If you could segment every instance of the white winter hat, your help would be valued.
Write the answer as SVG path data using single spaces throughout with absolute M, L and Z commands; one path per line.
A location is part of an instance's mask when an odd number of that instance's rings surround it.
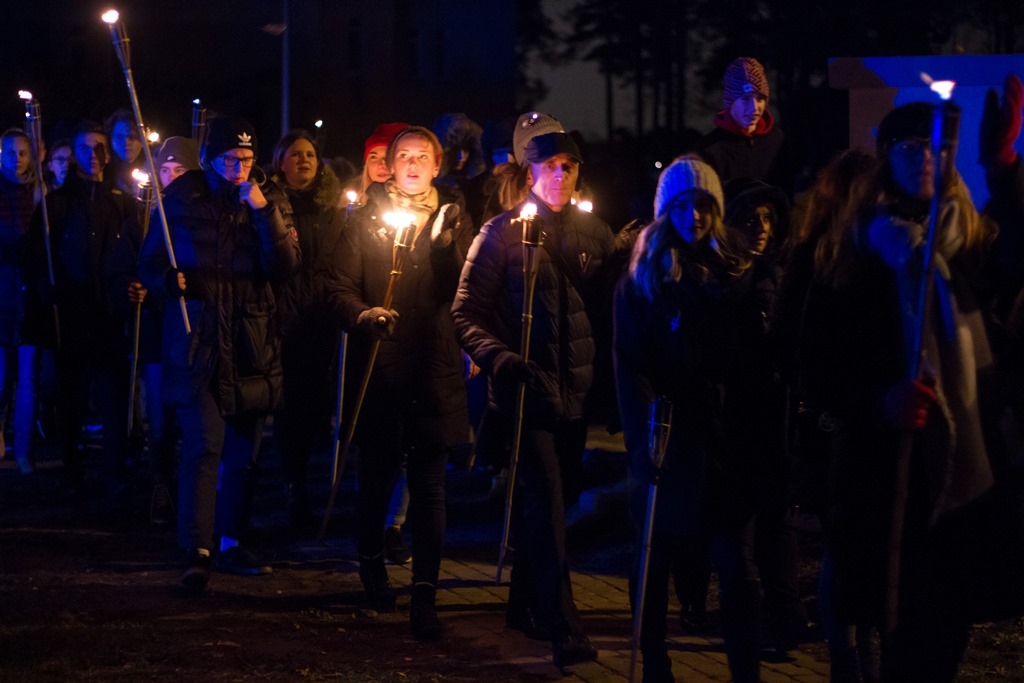
M 714 169 L 695 155 L 684 155 L 674 160 L 660 175 L 654 200 L 654 217 L 657 219 L 662 217 L 671 201 L 679 195 L 689 190 L 699 189 L 713 197 L 718 205 L 719 215 L 724 212 L 724 194 L 720 180 Z

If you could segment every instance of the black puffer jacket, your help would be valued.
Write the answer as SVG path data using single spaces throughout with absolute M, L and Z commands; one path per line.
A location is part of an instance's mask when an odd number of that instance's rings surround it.
M 453 203 L 459 210 L 447 207 L 443 224 L 452 234 L 440 244 L 431 243 L 431 229 L 441 210 L 435 211 L 405 257 L 402 273 L 396 283 L 391 308 L 400 313 L 393 335 L 381 342 L 358 426 L 357 440 L 372 439 L 376 429 L 410 427 L 420 447 L 447 448 L 466 442 L 468 431 L 464 367 L 449 311 L 473 229 L 460 194 L 438 187 L 440 208 Z M 365 367 L 366 353 L 371 341 L 355 324 L 361 311 L 383 304 L 392 268 L 393 232 L 385 223 L 382 216 L 393 209 L 384 185 L 376 182 L 367 189 L 367 203 L 353 214 L 331 256 L 331 266 L 319 273 L 324 293 L 337 321 L 351 333 L 348 366 L 354 373 L 352 386 L 357 386 Z
M 281 394 L 280 338 L 274 287 L 300 268 L 300 248 L 294 235 L 286 227 L 274 200 L 259 211 L 239 202 L 237 189 L 212 171 L 191 171 L 180 177 L 165 190 L 164 204 L 178 267 L 184 273 L 187 289 L 185 296 L 192 332 L 186 335 L 179 306 L 174 298 L 165 305 L 163 342 L 164 398 L 174 405 L 188 404 L 203 390 L 213 390 L 222 415 L 272 411 Z M 172 274 L 160 226 L 155 224 L 146 237 L 140 260 L 140 279 L 151 295 L 167 297 L 167 280 Z
M 124 342 L 127 323 L 134 309 L 128 300 L 127 287 L 132 280 L 141 237 L 135 200 L 105 182 L 91 182 L 70 173 L 63 186 L 46 197 L 56 289 L 49 286 L 45 236 L 41 210 L 38 206 L 23 249 L 23 265 L 28 286 L 26 315 L 23 330 L 25 343 L 50 346 L 55 343 L 53 303 L 58 307 L 61 330 L 61 343 L 86 344 L 91 351 L 107 353 Z
M 526 414 L 537 420 L 583 417 L 585 397 L 592 384 L 595 347 L 587 301 L 598 292 L 606 292 L 607 265 L 617 245 L 610 227 L 595 216 L 570 206 L 556 214 L 531 193 L 525 202 L 489 221 L 476 237 L 464 267 L 452 312 L 461 345 L 481 368 L 491 373 L 498 354 L 509 350 L 519 354 L 524 290 L 522 230 L 512 222 L 527 201 L 537 205 L 545 241 L 538 254 L 539 266 L 534 297 L 529 359 L 537 364 L 538 374 L 527 388 Z M 513 411 L 512 395 L 491 383 L 491 405 L 508 412 Z

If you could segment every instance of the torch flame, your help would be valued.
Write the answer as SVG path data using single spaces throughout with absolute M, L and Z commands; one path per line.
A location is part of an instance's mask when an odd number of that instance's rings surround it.
M 101 19 L 106 23 L 111 25 L 116 24 L 119 18 L 119 14 L 117 10 L 112 9 L 105 12 L 101 15 Z
M 383 214 L 383 219 L 388 225 L 394 228 L 403 228 L 412 225 L 414 221 L 414 217 L 411 213 L 403 211 L 394 211 Z
M 33 96 L 31 92 L 26 90 L 19 90 L 18 93 L 19 98 L 27 102 L 33 100 Z
M 537 212 L 537 206 L 533 203 L 528 203 L 523 206 L 519 218 L 525 220 L 531 220 L 536 216 Z
M 920 75 L 921 79 L 931 90 L 939 95 L 941 99 L 945 101 L 950 99 L 955 85 L 955 81 L 949 80 L 944 80 L 936 81 L 928 74 L 923 71 Z

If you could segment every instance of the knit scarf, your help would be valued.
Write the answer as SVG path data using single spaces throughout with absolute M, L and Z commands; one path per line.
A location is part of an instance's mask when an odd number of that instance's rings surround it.
M 426 225 L 429 218 L 437 209 L 439 205 L 439 197 L 436 188 L 432 186 L 425 192 L 418 194 L 409 194 L 400 189 L 392 178 L 386 182 L 386 189 L 393 207 L 413 212 L 416 217 L 416 228 L 415 236 L 417 237 Z

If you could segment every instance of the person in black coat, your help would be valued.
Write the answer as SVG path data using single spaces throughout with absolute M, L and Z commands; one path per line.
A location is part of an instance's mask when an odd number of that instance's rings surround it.
M 452 312 L 460 341 L 475 363 L 490 375 L 490 404 L 512 424 L 516 408 L 516 386 L 525 382 L 524 419 L 517 475 L 513 529 L 515 550 L 506 622 L 534 638 L 552 640 L 553 662 L 559 666 L 595 659 L 598 653 L 586 636 L 572 595 L 565 545 L 565 507 L 579 495 L 582 454 L 586 439 L 585 400 L 592 384 L 595 347 L 590 317 L 594 294 L 602 290 L 614 252 L 629 246 L 618 243 L 607 223 L 569 203 L 578 179 L 581 155 L 577 145 L 556 119 L 533 111 L 519 117 L 514 136 L 518 174 L 530 191 L 524 200 L 487 223 L 475 239 L 464 268 Z M 529 361 L 523 360 L 520 343 L 524 293 L 522 230 L 512 222 L 529 202 L 534 205 L 545 237 L 537 252 L 539 267 L 533 304 L 533 318 Z
M 279 311 L 283 346 L 284 398 L 274 426 L 281 438 L 289 499 L 289 517 L 293 526 L 302 526 L 312 520 L 306 478 L 310 454 L 318 439 L 326 434 L 334 405 L 335 373 L 329 372 L 337 360 L 340 336 L 315 281 L 315 273 L 326 265 L 328 251 L 338 240 L 346 215 L 341 203 L 341 185 L 334 173 L 322 160 L 314 138 L 307 131 L 295 130 L 284 136 L 274 148 L 271 180 L 287 197 L 291 212 L 284 220 L 296 229 L 302 254 L 302 270 L 279 291 Z
M 442 627 L 436 613 L 435 601 L 445 526 L 445 473 L 449 449 L 466 441 L 468 430 L 464 366 L 449 310 L 473 230 L 460 196 L 433 186 L 432 182 L 439 172 L 442 150 L 434 134 L 422 126 L 409 126 L 395 135 L 387 149 L 387 162 L 394 176 L 388 182 L 369 185 L 366 204 L 354 212 L 321 275 L 326 300 L 340 324 L 351 333 L 349 367 L 363 369 L 373 339 L 381 342 L 353 440 L 359 447 L 357 510 L 360 575 L 369 603 L 382 608 L 393 608 L 395 597 L 385 565 L 384 530 L 390 495 L 404 459 L 406 463 L 413 550 L 411 631 L 418 640 L 433 640 L 442 636 Z M 390 308 L 383 307 L 392 269 L 395 220 L 412 227 L 402 272 L 396 283 Z
M 200 591 L 207 585 L 213 550 L 218 549 L 215 566 L 219 571 L 248 576 L 269 573 L 272 569 L 239 542 L 247 527 L 255 484 L 257 457 L 266 416 L 275 408 L 282 394 L 281 345 L 274 288 L 299 271 L 301 257 L 297 238 L 286 227 L 276 199 L 269 199 L 249 177 L 256 160 L 257 138 L 251 125 L 243 119 L 222 117 L 212 120 L 202 155 L 205 170 L 186 172 L 166 188 L 163 201 L 178 268 L 171 267 L 161 226 L 153 226 L 145 239 L 139 265 L 140 278 L 149 292 L 165 299 L 163 332 L 164 399 L 176 407 L 182 434 L 178 500 L 178 543 L 186 558 L 181 580 L 188 591 Z M 179 299 L 184 299 L 192 331 L 186 332 Z
M 654 474 L 648 446 L 648 407 L 654 397 L 665 397 L 674 405 L 671 435 L 660 478 L 640 641 L 646 683 L 661 683 L 674 680 L 665 642 L 669 578 L 673 562 L 703 550 L 703 538 L 711 538 L 712 555 L 719 574 L 724 635 L 731 675 L 736 682 L 759 680 L 758 589 L 756 578 L 743 553 L 743 534 L 755 512 L 749 491 L 757 476 L 747 454 L 736 443 L 737 418 L 734 396 L 747 390 L 742 352 L 752 329 L 762 324 L 751 281 L 751 266 L 722 224 L 723 189 L 713 169 L 694 155 L 676 159 L 661 175 L 655 199 L 655 220 L 645 228 L 635 246 L 628 275 L 621 277 L 614 299 L 614 350 L 616 390 L 629 459 L 630 509 L 638 526 L 637 565 L 641 554 L 648 488 Z M 637 576 L 631 574 L 634 596 Z
M 46 197 L 56 286 L 50 286 L 42 211 L 37 208 L 26 242 L 24 266 L 29 289 L 24 334 L 29 343 L 56 349 L 56 416 L 67 485 L 77 489 L 83 482 L 82 432 L 90 396 L 103 425 L 104 481 L 111 503 L 122 503 L 126 491 L 127 417 L 130 343 L 126 332 L 133 308 L 146 295 L 133 274 L 141 238 L 135 199 L 114 188 L 104 172 L 110 159 L 109 140 L 97 123 L 80 123 L 72 137 L 77 166 L 61 188 Z M 54 302 L 59 312 L 59 335 L 54 320 Z
M 734 60 L 727 68 L 724 75 L 723 108 L 714 115 L 714 127 L 700 142 L 698 149 L 700 156 L 715 170 L 723 184 L 742 178 L 759 180 L 781 187 L 787 192 L 791 191 L 789 161 L 784 134 L 767 107 L 770 88 L 764 68 L 758 60 L 750 57 L 742 57 Z
M 806 358 L 802 370 L 807 390 L 836 421 L 826 503 L 826 559 L 822 591 L 837 623 L 894 626 L 881 640 L 882 680 L 952 681 L 967 642 L 974 591 L 973 546 L 988 533 L 985 511 L 995 479 L 985 428 L 985 378 L 994 365 L 978 299 L 977 276 L 992 236 L 991 226 L 979 216 L 949 154 L 943 150 L 943 186 L 936 188 L 930 140 L 934 112 L 931 104 L 916 102 L 893 109 L 878 125 L 877 165 L 853 188 L 849 212 L 818 242 L 814 278 L 827 287 L 826 295 L 806 314 L 804 339 L 809 348 L 830 350 Z M 916 307 L 931 199 L 939 191 L 934 281 L 928 305 L 930 324 L 923 326 Z M 894 503 L 905 495 L 900 554 L 891 556 Z M 904 452 L 910 468 L 897 494 L 897 456 Z M 925 355 L 919 377 L 908 372 L 917 357 L 916 337 Z M 891 589 L 890 563 L 900 567 L 896 593 Z M 888 608 L 895 608 L 895 624 L 887 623 Z

